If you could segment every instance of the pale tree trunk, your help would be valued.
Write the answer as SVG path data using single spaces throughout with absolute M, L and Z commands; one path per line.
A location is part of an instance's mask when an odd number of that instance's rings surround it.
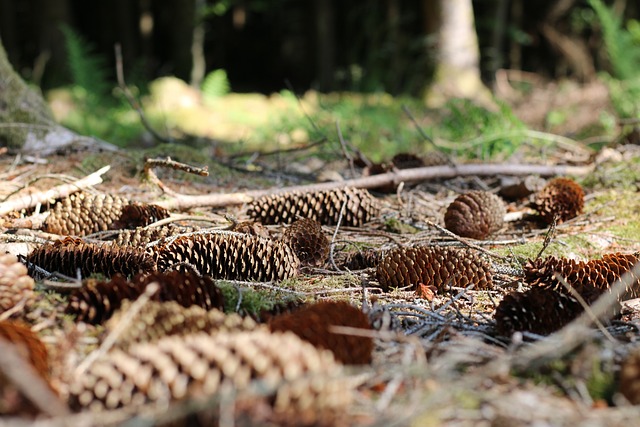
M 114 146 L 95 139 L 80 136 L 56 123 L 48 106 L 41 95 L 29 87 L 15 71 L 8 60 L 6 52 L 0 39 L 0 147 L 6 147 L 13 151 L 42 155 L 48 155 L 69 146 L 80 147 L 97 147 L 103 149 L 114 149 Z
M 431 106 L 440 106 L 450 98 L 468 98 L 485 105 L 492 104 L 490 93 L 481 81 L 479 65 L 479 48 L 471 0 L 439 0 L 440 23 L 437 34 L 438 38 L 437 49 L 437 62 L 433 82 L 426 95 L 426 102 Z

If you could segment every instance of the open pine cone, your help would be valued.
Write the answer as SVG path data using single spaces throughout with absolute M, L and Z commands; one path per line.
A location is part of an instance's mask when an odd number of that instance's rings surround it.
M 296 221 L 285 230 L 282 241 L 291 247 L 303 265 L 315 266 L 324 264 L 328 256 L 330 247 L 330 242 L 322 230 L 321 224 L 312 219 L 304 218 Z
M 527 331 L 542 335 L 547 335 L 561 328 L 580 315 L 585 310 L 568 289 L 554 277 L 556 273 L 563 277 L 569 286 L 588 304 L 595 302 L 602 294 L 610 289 L 611 284 L 617 280 L 639 260 L 638 255 L 626 255 L 617 253 L 604 255 L 601 259 L 591 260 L 587 262 L 563 258 L 549 257 L 528 262 L 524 265 L 525 281 L 532 288 L 523 293 L 515 292 L 504 297 L 496 309 L 495 318 L 498 331 L 506 336 L 516 331 Z M 636 278 L 617 298 L 622 299 L 638 295 L 638 289 L 640 278 Z M 608 319 L 616 315 L 619 310 L 619 305 L 603 316 Z
M 201 274 L 219 279 L 255 281 L 277 281 L 286 279 L 297 275 L 300 262 L 290 247 L 282 243 L 259 237 L 240 233 L 219 231 L 214 233 L 181 236 L 163 245 L 154 248 L 158 270 L 165 271 L 174 268 L 185 271 L 187 267 L 179 265 L 183 263 L 189 264 Z
M 260 381 L 262 390 L 271 391 L 268 401 L 272 403 L 274 410 L 295 416 L 299 413 L 314 413 L 318 416 L 325 412 L 341 412 L 350 404 L 352 393 L 346 379 L 340 378 L 341 368 L 329 351 L 318 349 L 291 333 L 272 333 L 260 327 L 254 331 L 222 332 L 212 335 L 205 333 L 165 337 L 154 343 L 139 343 L 130 346 L 126 351 L 116 348 L 103 355 L 90 366 L 88 370 L 75 378 L 70 386 L 69 402 L 72 409 L 99 411 L 125 407 L 133 408 L 149 402 L 162 403 L 211 396 L 219 392 L 222 382 L 229 381 L 240 394 L 249 388 L 254 380 Z
M 123 300 L 136 300 L 145 290 L 147 285 L 154 282 L 159 285 L 159 289 L 150 299 L 157 301 L 174 301 L 184 307 L 195 305 L 207 310 L 214 308 L 224 309 L 224 301 L 222 293 L 210 277 L 202 276 L 189 272 L 185 273 L 174 271 L 164 273 L 154 273 L 146 275 L 138 275 L 130 281 L 119 275 L 115 276 L 109 282 L 98 282 L 94 280 L 90 280 L 71 294 L 66 312 L 75 315 L 77 320 L 95 324 L 101 323 L 109 318 L 120 306 Z
M 291 313 L 277 316 L 269 320 L 269 326 L 272 331 L 290 331 L 311 343 L 317 347 L 331 350 L 338 361 L 347 364 L 368 364 L 372 361 L 373 342 L 372 338 L 338 333 L 330 331 L 332 326 L 343 326 L 361 329 L 371 329 L 367 316 L 359 309 L 343 301 L 326 301 L 305 306 Z
M 25 306 L 31 305 L 35 300 L 36 296 L 34 292 L 35 281 L 28 275 L 28 271 L 24 264 L 20 263 L 15 255 L 11 254 L 0 255 L 0 313 L 10 309 L 24 299 L 26 303 Z
M 76 277 L 78 270 L 84 279 L 94 273 L 100 273 L 108 277 L 112 276 L 118 273 L 129 277 L 140 272 L 148 272 L 154 270 L 155 266 L 151 257 L 145 253 L 144 248 L 128 246 L 99 245 L 86 242 L 78 238 L 67 237 L 53 243 L 40 246 L 27 255 L 26 259 L 29 266 L 35 265 L 49 272 L 57 272 L 70 277 Z
M 378 214 L 379 209 L 376 201 L 367 190 L 348 187 L 347 188 L 312 192 L 291 192 L 271 195 L 262 197 L 252 202 L 249 207 L 247 212 L 250 217 L 265 224 L 274 224 L 291 223 L 299 218 L 308 218 L 313 219 L 324 225 L 336 225 L 342 208 L 346 201 L 346 206 L 342 218 L 341 225 L 358 227 L 369 221 Z
M 537 193 L 534 201 L 531 206 L 537 210 L 543 222 L 547 224 L 551 224 L 555 217 L 558 224 L 578 216 L 582 212 L 584 205 L 584 192 L 581 186 L 573 180 L 566 178 L 555 178 L 548 183 L 544 188 Z
M 49 366 L 47 350 L 39 338 L 25 325 L 12 321 L 0 321 L 0 338 L 4 344 L 11 346 L 20 358 L 33 367 L 35 372 L 54 393 L 49 381 Z M 38 406 L 34 404 L 8 376 L 0 371 L 0 415 L 7 415 L 36 416 L 39 412 Z
M 492 287 L 492 273 L 489 265 L 484 259 L 468 249 L 459 249 L 434 246 L 436 247 L 422 247 L 398 248 L 388 252 L 377 267 L 377 279 L 384 290 L 394 287 L 411 287 L 416 290 L 418 285 L 433 286 L 441 291 L 446 290 L 449 286 L 466 287 L 473 284 L 476 290 L 481 289 L 488 289 Z
M 154 342 L 166 336 L 173 335 L 185 335 L 198 332 L 205 332 L 210 334 L 235 331 L 252 330 L 257 327 L 257 323 L 250 317 L 243 317 L 235 313 L 226 314 L 222 311 L 216 308 L 208 310 L 196 304 L 186 308 L 175 301 L 148 301 L 141 309 L 134 319 L 128 322 L 125 330 L 121 332 L 118 339 L 117 346 L 124 349 L 135 343 L 146 342 Z M 120 307 L 105 324 L 106 330 L 111 331 L 119 325 L 126 313 L 131 307 L 132 301 L 126 300 L 121 303 Z
M 499 230 L 503 225 L 503 221 L 506 210 L 504 203 L 501 198 L 487 191 L 474 191 L 458 196 L 448 207 L 444 216 L 445 228 L 460 236 L 478 239 L 485 239 L 491 234 Z

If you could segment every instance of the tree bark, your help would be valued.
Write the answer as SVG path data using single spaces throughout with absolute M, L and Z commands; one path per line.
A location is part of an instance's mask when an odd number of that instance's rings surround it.
M 116 149 L 111 145 L 95 139 L 80 136 L 56 123 L 48 106 L 41 95 L 29 87 L 15 71 L 8 60 L 6 52 L 0 39 L 0 147 L 6 147 L 13 151 L 18 151 L 46 156 L 71 145 L 77 147 L 98 146 L 103 149 Z
M 471 0 L 440 0 L 439 8 L 440 14 L 438 33 L 437 62 L 433 83 L 426 95 L 426 103 L 435 107 L 442 105 L 451 97 L 469 98 L 486 106 L 493 106 L 490 93 L 481 80 L 479 64 L 479 48 Z

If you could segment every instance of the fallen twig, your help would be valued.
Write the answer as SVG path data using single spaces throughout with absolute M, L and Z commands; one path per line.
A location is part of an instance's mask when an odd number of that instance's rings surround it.
M 247 203 L 262 196 L 277 193 L 293 191 L 305 192 L 327 190 L 349 187 L 368 188 L 380 187 L 391 184 L 396 185 L 402 182 L 415 182 L 438 178 L 449 178 L 457 176 L 463 176 L 476 175 L 480 176 L 513 175 L 517 176 L 535 174 L 543 176 L 568 175 L 585 175 L 593 171 L 594 165 L 578 166 L 552 166 L 529 164 L 467 164 L 455 166 L 432 166 L 399 170 L 381 174 L 337 182 L 329 182 L 287 187 L 276 189 L 255 190 L 243 192 L 221 194 L 189 195 L 179 194 L 168 200 L 160 200 L 153 202 L 169 210 L 186 209 L 199 206 L 218 207 Z
M 110 164 L 95 172 L 70 184 L 65 184 L 58 186 L 46 191 L 22 196 L 14 200 L 10 200 L 0 203 L 0 215 L 4 215 L 10 212 L 34 207 L 40 203 L 44 203 L 52 199 L 57 199 L 69 196 L 71 194 L 85 188 L 102 183 L 102 177 L 110 168 Z

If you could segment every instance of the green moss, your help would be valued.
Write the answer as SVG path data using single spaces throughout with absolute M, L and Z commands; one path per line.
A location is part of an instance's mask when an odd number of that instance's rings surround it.
M 218 281 L 217 285 L 221 290 L 225 299 L 225 313 L 236 312 L 245 315 L 258 316 L 261 312 L 271 310 L 278 304 L 284 304 L 300 299 L 294 294 L 286 293 L 263 289 L 255 289 L 225 281 Z

